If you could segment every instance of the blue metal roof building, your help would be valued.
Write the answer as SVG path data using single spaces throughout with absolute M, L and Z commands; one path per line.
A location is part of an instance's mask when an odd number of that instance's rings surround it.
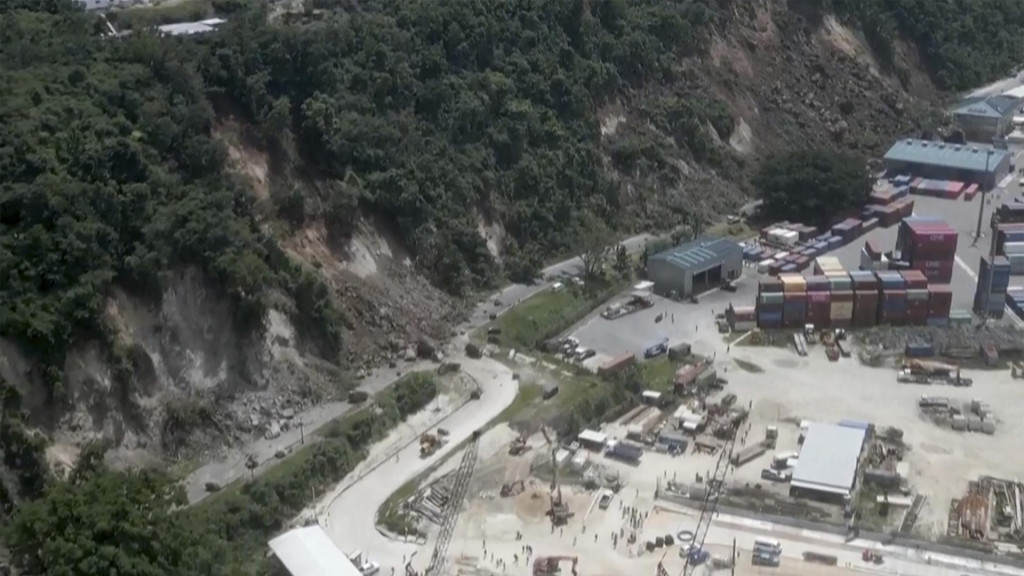
M 1005 177 L 1010 168 L 1011 154 L 1007 151 L 980 144 L 953 144 L 942 142 L 907 139 L 896 142 L 884 156 L 886 169 L 891 174 L 907 174 L 918 177 L 976 183 L 987 189 L 994 187 L 998 181 Z
M 739 277 L 742 269 L 742 248 L 736 243 L 723 238 L 706 237 L 670 249 L 649 257 L 647 265 L 648 278 L 655 283 L 654 289 L 656 293 L 665 295 L 674 294 L 680 297 L 687 297 L 716 287 L 725 282 Z

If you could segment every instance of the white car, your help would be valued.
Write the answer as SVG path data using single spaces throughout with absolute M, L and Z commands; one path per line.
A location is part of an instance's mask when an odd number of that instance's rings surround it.
M 378 563 L 368 559 L 360 552 L 355 552 L 349 556 L 350 560 L 356 565 L 363 576 L 373 576 L 380 572 L 380 566 Z

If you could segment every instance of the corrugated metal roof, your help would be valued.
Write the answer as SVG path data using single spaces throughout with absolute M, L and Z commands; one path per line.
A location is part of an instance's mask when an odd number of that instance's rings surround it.
M 1008 153 L 1004 150 L 994 149 L 988 146 L 973 144 L 960 145 L 941 142 L 907 139 L 896 142 L 885 155 L 885 160 L 913 163 L 984 172 L 986 168 L 986 158 L 991 150 L 991 157 L 987 160 L 989 172 L 994 172 L 996 167 Z
M 361 572 L 330 539 L 319 525 L 294 529 L 271 540 L 269 546 L 291 575 L 296 576 L 361 576 Z
M 837 493 L 849 493 L 855 479 L 859 457 L 866 434 L 866 430 L 821 423 L 810 423 L 797 465 L 792 476 L 792 482 L 795 486 Z
M 986 97 L 972 97 L 964 99 L 953 108 L 952 113 L 958 115 L 979 116 L 993 118 L 999 118 L 1010 112 L 1020 104 L 1020 99 L 1002 93 L 1001 95 Z
M 698 272 L 719 263 L 729 256 L 742 256 L 742 250 L 738 244 L 729 240 L 722 238 L 706 237 L 665 251 L 650 257 L 656 260 L 663 260 L 676 266 Z

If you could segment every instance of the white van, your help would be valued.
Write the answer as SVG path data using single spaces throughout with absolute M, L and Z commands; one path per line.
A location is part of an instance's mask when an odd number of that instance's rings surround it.
M 754 551 L 757 552 L 762 551 L 774 554 L 781 554 L 782 548 L 781 543 L 777 540 L 759 537 L 754 540 Z

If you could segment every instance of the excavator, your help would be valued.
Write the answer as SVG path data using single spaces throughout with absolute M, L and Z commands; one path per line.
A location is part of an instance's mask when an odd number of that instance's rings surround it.
M 578 576 L 577 568 L 578 562 L 578 557 L 572 556 L 551 556 L 543 557 L 535 558 L 533 565 L 533 576 L 553 576 L 561 573 L 559 565 L 560 561 L 572 561 L 571 572 L 572 576 Z
M 522 493 L 525 489 L 524 480 L 515 480 L 515 481 L 506 483 L 502 485 L 500 493 L 501 497 L 512 497 Z
M 574 514 L 569 510 L 567 505 L 563 500 L 560 486 L 558 483 L 558 469 L 556 456 L 558 447 L 556 443 L 552 441 L 547 428 L 542 426 L 541 430 L 546 442 L 551 449 L 552 480 L 551 485 L 551 506 L 548 513 L 554 525 L 565 525 Z
M 434 454 L 443 444 L 444 440 L 440 435 L 428 432 L 424 432 L 420 438 L 420 451 L 421 457 L 425 458 Z
M 509 448 L 509 455 L 517 456 L 529 449 L 527 442 L 527 434 L 522 434 L 513 440 Z

